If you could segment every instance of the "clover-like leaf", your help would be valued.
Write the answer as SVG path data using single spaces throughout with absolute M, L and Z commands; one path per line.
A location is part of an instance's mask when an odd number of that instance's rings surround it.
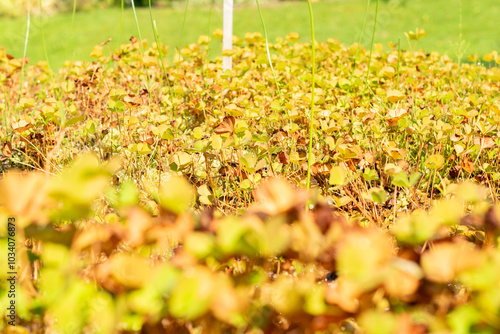
M 429 168 L 438 170 L 439 169 L 444 165 L 445 160 L 443 156 L 439 154 L 435 154 L 428 157 L 424 163 L 424 167 L 425 166 Z

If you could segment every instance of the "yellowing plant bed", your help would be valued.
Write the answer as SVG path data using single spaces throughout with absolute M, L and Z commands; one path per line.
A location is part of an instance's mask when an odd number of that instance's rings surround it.
M 169 48 L 134 39 L 113 52 L 104 42 L 90 52 L 95 62 L 68 62 L 54 74 L 41 61 L 35 67 L 0 50 L 1 167 L 4 173 L 0 185 L 0 257 L 11 270 L 0 272 L 2 282 L 15 277 L 18 283 L 0 288 L 1 329 L 8 332 L 10 320 L 16 322 L 16 333 L 140 333 L 497 333 L 500 329 L 499 179 L 500 59 L 495 51 L 485 56 L 486 66 L 473 56 L 460 65 L 435 52 L 376 45 L 373 54 L 358 45 L 347 47 L 333 39 L 317 44 L 310 190 L 306 192 L 311 100 L 311 44 L 298 44 L 296 33 L 269 45 L 269 59 L 264 38 L 257 32 L 234 38 L 233 69 L 222 71 L 221 59 L 207 60 L 210 37 L 204 36 L 175 55 L 173 63 L 164 60 Z M 425 33 L 417 30 L 409 39 L 421 38 Z M 14 317 L 9 309 L 14 299 Z

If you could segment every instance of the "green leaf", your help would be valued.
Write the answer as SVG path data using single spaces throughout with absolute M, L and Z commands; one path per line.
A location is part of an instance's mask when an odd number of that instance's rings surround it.
M 34 107 L 35 105 L 35 100 L 32 98 L 21 98 L 18 105 L 21 109 L 25 109 Z
M 200 140 L 203 136 L 204 133 L 202 128 L 200 127 L 195 127 L 192 131 L 192 135 L 194 139 Z
M 392 183 L 393 185 L 407 188 L 414 186 L 417 182 L 421 175 L 421 173 L 417 172 L 412 173 L 409 180 L 407 175 L 405 171 L 395 174 L 393 177 Z
M 96 129 L 96 123 L 94 121 L 90 120 L 86 122 L 85 127 L 86 132 L 90 134 L 94 134 Z
M 359 322 L 366 334 L 385 334 L 396 333 L 398 326 L 397 320 L 394 314 L 386 312 L 374 310 L 368 310 L 361 315 Z
M 365 181 L 374 181 L 379 179 L 379 176 L 377 172 L 376 171 L 369 168 L 366 168 L 362 175 Z
M 310 290 L 309 288 L 307 295 L 306 293 L 305 299 L 304 310 L 308 313 L 312 315 L 320 315 L 324 314 L 327 310 L 327 306 L 325 302 L 325 285 L 320 285 L 314 284 Z
M 247 225 L 242 224 L 239 219 L 232 217 L 227 217 L 222 221 L 217 230 L 217 243 L 223 252 L 227 254 L 249 255 L 253 256 L 259 253 L 258 240 L 252 232 L 251 228 Z
M 112 89 L 110 93 L 110 99 L 115 102 L 120 100 L 124 98 L 127 94 L 124 90 L 120 89 Z
M 233 74 L 231 70 L 230 69 L 226 69 L 224 73 L 220 75 L 222 79 L 227 79 L 233 77 Z
M 406 172 L 402 171 L 404 172 L 400 172 L 394 175 L 392 182 L 393 185 L 407 188 L 410 187 L 410 183 L 407 176 Z
M 73 117 L 66 121 L 65 126 L 70 126 L 77 123 L 78 122 L 82 121 L 84 120 L 84 116 L 77 116 Z
M 444 164 L 445 160 L 443 156 L 439 154 L 435 154 L 428 157 L 424 163 L 424 167 L 425 166 L 431 169 L 435 169 L 436 170 L 441 168 Z
M 139 199 L 138 196 L 138 192 L 136 187 L 133 181 L 129 180 L 127 180 L 121 184 L 120 189 L 118 193 L 118 202 L 120 207 L 132 206 L 137 204 Z
M 137 150 L 136 152 L 141 155 L 144 155 L 152 153 L 152 151 L 148 144 L 146 143 L 138 143 L 136 149 Z
M 384 203 L 386 200 L 386 193 L 382 188 L 374 187 L 369 190 L 369 193 L 373 202 L 378 203 Z
M 253 188 L 253 186 L 250 180 L 248 179 L 246 179 L 240 182 L 240 188 L 247 191 L 251 191 Z
M 162 139 L 167 139 L 171 140 L 174 139 L 174 136 L 170 128 L 165 124 L 162 124 L 152 129 L 153 134 L 154 134 Z
M 410 187 L 415 185 L 417 183 L 421 176 L 421 173 L 417 172 L 413 172 L 410 176 L 409 182 L 410 186 Z
M 187 252 L 191 253 L 199 259 L 204 259 L 209 256 L 213 256 L 216 249 L 215 235 L 199 232 L 194 232 L 189 234 L 186 238 L 184 242 L 184 246 Z
M 462 305 L 453 310 L 448 316 L 448 322 L 454 334 L 467 334 L 472 332 L 471 327 L 480 321 L 482 317 L 481 312 L 477 308 L 472 305 L 466 304 L 467 305 Z
M 242 168 L 246 171 L 250 173 L 254 173 L 256 169 L 255 168 L 258 159 L 255 153 L 247 153 L 243 156 L 239 158 L 240 162 Z
M 109 185 L 109 180 L 113 172 L 117 170 L 119 166 L 114 161 L 107 165 L 100 165 L 97 157 L 91 154 L 87 154 L 80 157 L 56 179 L 52 180 L 49 192 L 51 197 L 58 203 L 57 209 L 53 211 L 53 219 L 78 219 L 85 218 L 91 211 L 91 206 L 95 200 L 102 194 Z
M 205 268 L 193 268 L 189 271 L 189 275 L 185 275 L 179 279 L 179 283 L 173 291 L 168 303 L 170 314 L 176 318 L 191 320 L 198 318 L 208 311 L 209 308 L 212 301 L 216 286 L 214 286 L 214 278 L 211 272 Z
M 149 184 L 146 185 L 148 191 L 159 203 L 162 207 L 176 214 L 180 214 L 188 209 L 194 201 L 195 197 L 195 193 L 190 183 L 182 177 L 173 176 L 167 181 L 162 183 L 158 192 L 156 190 L 156 186 Z

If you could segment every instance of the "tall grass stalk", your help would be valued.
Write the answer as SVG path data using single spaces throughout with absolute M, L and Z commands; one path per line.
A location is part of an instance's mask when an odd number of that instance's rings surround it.
M 138 32 L 139 37 L 139 41 L 141 49 L 141 53 L 144 57 L 144 50 L 140 28 L 136 12 L 134 0 L 131 0 L 132 7 L 135 21 Z M 151 88 L 149 76 L 147 69 L 147 66 L 146 68 L 146 75 L 150 100 L 151 100 Z
M 312 77 L 311 79 L 312 83 L 311 102 L 310 109 L 311 107 L 310 116 L 309 141 L 308 154 L 308 165 L 307 174 L 306 189 L 309 190 L 310 186 L 311 169 L 312 155 L 312 146 L 314 126 L 314 102 L 315 98 L 314 94 L 315 90 L 315 44 L 314 21 L 311 0 L 307 0 L 309 12 L 310 19 L 312 50 Z M 306 211 L 308 208 L 306 206 Z
M 39 0 L 40 12 L 40 22 L 41 20 L 40 26 L 41 36 L 44 53 L 45 58 L 48 65 L 50 71 L 51 68 L 48 56 L 45 39 L 44 34 L 43 14 L 42 5 L 42 0 Z
M 207 55 L 206 59 L 207 63 L 207 71 L 208 69 L 208 64 L 210 61 L 209 53 L 210 49 L 211 37 L 210 38 L 211 21 L 212 7 L 210 7 L 209 12 L 208 28 L 207 33 Z M 206 131 L 209 131 L 210 124 L 209 124 L 204 104 L 203 107 L 203 111 L 206 127 Z M 202 64 L 201 68 L 204 84 L 205 89 L 208 87 L 206 78 L 204 70 L 204 65 L 202 60 Z M 215 189 L 212 178 L 211 177 L 209 172 L 208 174 L 208 178 L 209 182 L 213 189 Z M 205 156 L 206 162 L 208 166 L 208 163 L 207 156 Z M 206 170 L 209 171 L 209 169 Z
M 370 5 L 370 0 L 367 0 L 367 5 L 365 11 L 363 22 L 360 34 L 358 40 L 356 51 L 350 76 L 350 80 L 352 80 L 353 74 L 356 67 L 357 56 L 358 56 L 361 40 L 364 33 L 367 19 L 369 7 Z
M 367 72 L 365 80 L 365 86 L 363 91 L 363 95 L 366 88 L 368 85 L 368 79 L 370 71 L 371 62 L 373 50 L 375 36 L 377 21 L 378 16 L 379 0 L 377 0 L 376 4 L 375 17 L 373 30 L 371 42 L 369 58 L 367 69 Z
M 70 40 L 71 40 L 74 28 L 74 24 L 76 9 L 76 1 L 78 0 L 74 0 L 73 3 L 72 17 L 71 22 L 71 26 L 67 41 L 66 46 L 66 54 L 67 54 L 69 47 Z
M 269 64 L 274 78 L 275 84 L 277 88 L 279 95 L 281 104 L 283 101 L 283 97 L 277 79 L 273 66 L 271 59 L 269 48 L 267 31 L 259 2 L 259 0 L 256 0 L 258 10 L 259 14 L 262 24 L 264 32 L 265 40 L 266 44 L 266 48 Z
M 210 6 L 209 13 L 209 17 L 207 35 L 208 39 L 207 44 L 207 56 L 206 58 L 208 63 L 210 60 L 210 55 L 209 57 L 210 50 L 211 36 L 210 38 L 211 19 L 212 8 Z M 204 87 L 207 88 L 207 83 L 204 70 L 204 66 L 202 65 L 201 69 L 202 71 L 202 75 L 204 79 Z M 208 65 L 207 68 L 208 70 Z
M 20 87 L 18 98 L 18 100 L 20 99 L 23 93 L 24 77 L 24 69 L 28 43 L 29 38 L 30 22 L 31 22 L 30 15 L 30 6 L 28 2 L 27 21 L 27 26 L 25 40 L 24 46 L 23 57 L 21 68 Z M 14 106 L 14 112 L 17 119 L 17 112 Z
M 462 47 L 463 41 L 464 43 L 463 36 L 463 32 L 462 34 L 463 29 L 463 25 L 462 20 L 463 20 L 462 15 L 462 0 L 459 0 L 459 43 L 459 47 Z M 458 64 L 459 68 L 459 74 L 458 78 L 460 75 L 461 67 L 463 54 L 459 54 Z M 460 53 L 460 50 L 459 52 L 456 53 Z
M 399 85 L 400 67 L 400 62 L 401 52 L 400 37 L 398 40 L 398 57 L 397 72 L 396 85 L 396 89 L 399 89 Z
M 210 35 L 211 21 L 212 7 L 210 7 L 209 14 L 208 30 L 207 33 L 208 38 L 209 38 L 207 46 L 207 59 L 209 62 L 210 57 L 209 55 L 210 51 L 210 47 L 211 39 Z
M 150 20 L 151 20 L 154 37 L 157 46 L 158 54 L 158 61 L 160 62 L 160 66 L 162 71 L 162 77 L 164 77 L 167 83 L 167 85 L 169 89 L 169 93 L 173 108 L 172 112 L 172 116 L 173 116 L 175 108 L 173 101 L 172 88 L 171 88 L 167 72 L 166 73 L 165 67 L 163 61 L 163 56 L 160 44 L 160 40 L 156 24 L 156 22 L 153 18 L 152 13 L 151 0 L 149 0 L 149 6 Z
M 7 91 L 3 83 L 3 82 L 0 81 L 0 85 L 2 86 L 4 92 L 5 98 L 6 96 L 5 109 L 6 111 L 2 113 L 2 123 L 4 131 L 5 132 L 4 137 L 7 137 L 8 133 L 8 128 L 9 130 L 8 123 L 7 115 L 8 113 L 10 118 L 10 108 L 12 108 L 10 103 Z
M 118 38 L 117 37 L 118 47 L 120 44 L 121 37 L 123 25 L 124 9 L 124 0 L 121 0 L 121 13 L 120 26 Z
M 179 56 L 181 55 L 180 52 L 181 49 L 183 44 L 183 36 L 185 25 L 187 14 L 187 12 L 189 4 L 189 0 L 186 0 L 186 4 L 184 12 L 183 21 L 183 23 L 181 29 L 180 43 L 179 48 Z
M 186 4 L 184 12 L 183 21 L 181 29 L 180 43 L 178 51 L 179 52 L 179 56 L 177 60 L 177 64 L 176 71 L 177 71 L 174 82 L 174 89 L 177 84 L 177 82 L 179 74 L 180 65 L 182 54 L 181 52 L 183 43 L 183 36 L 185 25 L 187 14 L 188 7 L 189 3 L 189 0 L 186 0 Z M 175 60 L 175 54 L 174 56 L 174 62 Z

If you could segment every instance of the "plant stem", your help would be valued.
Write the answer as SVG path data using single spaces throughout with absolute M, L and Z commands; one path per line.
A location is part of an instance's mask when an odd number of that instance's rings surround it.
M 24 49 L 23 54 L 23 58 L 21 68 L 20 89 L 19 93 L 18 100 L 20 99 L 23 93 L 24 73 L 24 66 L 26 57 L 28 42 L 29 37 L 30 21 L 30 7 L 28 2 L 28 11 L 27 16 L 28 14 L 27 23 L 27 27 L 25 41 Z M 17 119 L 17 112 L 14 106 L 14 112 Z
M 71 24 L 71 28 L 68 37 L 66 45 L 66 54 L 67 54 L 69 46 L 70 41 L 72 37 L 72 35 L 74 28 L 74 24 L 76 9 L 76 0 L 73 1 L 72 19 Z
M 264 32 L 266 45 L 266 49 L 269 63 L 274 79 L 276 87 L 277 87 L 280 99 L 280 102 L 283 102 L 283 99 L 279 84 L 278 83 L 277 79 L 272 63 L 269 50 L 268 39 L 267 31 L 259 3 L 259 0 L 256 0 L 257 6 L 262 24 Z
M 137 29 L 138 30 L 139 40 L 141 51 L 142 56 L 144 56 L 144 50 L 141 33 L 135 8 L 135 5 L 134 0 L 131 0 L 132 7 Z M 150 81 L 148 71 L 146 66 L 146 75 L 148 87 L 148 91 L 150 100 L 151 100 L 151 91 L 150 86 L 151 88 Z
M 356 67 L 356 63 L 360 45 L 363 33 L 364 33 L 367 18 L 370 2 L 370 0 L 367 0 L 367 4 L 363 21 L 362 27 L 358 40 L 355 57 L 354 58 L 352 70 L 350 76 L 350 80 L 352 80 L 352 78 L 354 71 Z
M 400 37 L 398 40 L 398 58 L 397 71 L 396 88 L 397 90 L 399 87 L 399 82 L 400 64 L 400 58 L 401 50 L 400 41 Z
M 118 38 L 117 37 L 118 47 L 120 44 L 121 35 L 122 33 L 123 23 L 124 5 L 124 0 L 121 0 L 121 15 L 120 26 Z
M 183 19 L 183 23 L 181 28 L 181 32 L 179 50 L 179 56 L 177 64 L 177 72 L 175 78 L 174 85 L 178 84 L 177 83 L 178 78 L 179 74 L 180 65 L 182 54 L 181 52 L 183 43 L 183 33 L 184 31 L 187 14 L 188 7 L 189 3 L 189 0 L 186 0 L 186 4 Z M 175 59 L 175 54 L 174 56 L 174 61 Z
M 312 48 L 312 79 L 311 77 L 312 83 L 311 102 L 310 109 L 311 107 L 310 119 L 309 136 L 308 159 L 307 179 L 306 184 L 306 189 L 309 190 L 310 186 L 311 167 L 312 151 L 312 143 L 314 127 L 314 103 L 315 81 L 315 42 L 314 23 L 313 12 L 311 2 L 311 0 L 307 0 L 308 4 L 309 11 L 311 32 Z M 306 206 L 306 210 L 308 210 L 308 206 Z
M 51 69 L 48 56 L 45 40 L 44 35 L 44 30 L 42 5 L 42 0 L 39 0 L 40 8 L 40 18 L 41 22 L 40 26 L 41 32 L 41 36 L 44 53 L 46 61 L 48 65 L 49 69 Z M 27 41 L 26 42 L 27 44 Z
M 365 80 L 365 87 L 363 93 L 363 95 L 365 90 L 368 85 L 368 79 L 370 71 L 370 68 L 373 50 L 375 33 L 376 31 L 377 20 L 378 14 L 379 0 L 377 0 L 376 5 L 375 17 L 373 31 L 372 35 L 370 51 L 368 64 L 366 77 Z
M 170 85 L 169 79 L 164 66 L 163 59 L 163 55 L 161 49 L 159 38 L 159 36 L 155 20 L 153 20 L 151 4 L 151 0 L 149 0 L 149 8 L 150 18 L 152 25 L 153 32 L 158 52 L 158 60 L 159 60 L 162 71 L 162 77 L 165 77 L 166 82 L 169 89 L 169 93 L 173 108 L 173 112 L 176 109 L 173 103 L 173 98 L 172 89 Z

